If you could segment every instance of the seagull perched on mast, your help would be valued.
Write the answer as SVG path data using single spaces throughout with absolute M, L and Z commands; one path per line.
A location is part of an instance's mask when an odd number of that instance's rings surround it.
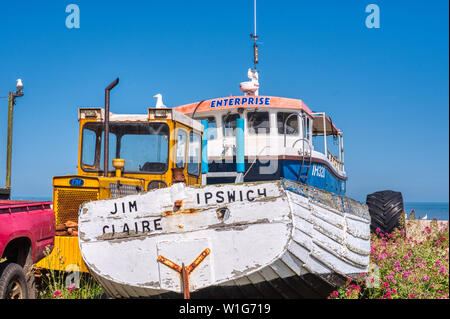
M 23 84 L 21 79 L 20 78 L 15 81 L 17 81 L 16 88 L 18 92 L 22 91 L 23 87 Z
M 163 103 L 162 99 L 162 95 L 161 94 L 157 94 L 152 97 L 157 98 L 156 106 L 154 107 L 159 108 L 166 108 L 166 107 Z
M 248 78 L 252 81 L 242 82 L 240 83 L 240 87 L 241 91 L 245 93 L 245 94 L 254 95 L 258 96 L 259 88 L 258 76 L 258 72 L 249 68 L 248 71 Z

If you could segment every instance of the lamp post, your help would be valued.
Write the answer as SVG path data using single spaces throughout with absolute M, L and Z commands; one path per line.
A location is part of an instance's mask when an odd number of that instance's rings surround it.
M 22 91 L 23 87 L 22 80 L 18 78 L 15 92 L 9 92 L 8 101 L 8 116 L 7 139 L 7 148 L 6 171 L 6 183 L 5 188 L 9 191 L 8 197 L 10 197 L 11 181 L 11 173 L 12 167 L 11 169 L 12 153 L 12 145 L 13 123 L 13 114 L 16 97 L 21 97 L 25 94 Z

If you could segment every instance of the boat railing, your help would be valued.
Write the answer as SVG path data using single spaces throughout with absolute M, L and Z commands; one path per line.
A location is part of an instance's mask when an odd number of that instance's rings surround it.
M 337 170 L 341 170 L 341 163 L 338 158 L 331 153 L 330 150 L 327 150 L 328 154 L 328 156 L 327 156 L 331 163 Z

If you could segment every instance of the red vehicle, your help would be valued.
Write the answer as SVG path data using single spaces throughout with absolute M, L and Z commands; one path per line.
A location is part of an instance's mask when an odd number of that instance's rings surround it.
M 41 202 L 0 200 L 0 299 L 21 299 L 34 298 L 34 275 L 31 273 L 32 265 L 44 257 L 46 249 L 52 250 L 54 245 L 55 225 L 55 214 L 51 206 L 52 202 Z

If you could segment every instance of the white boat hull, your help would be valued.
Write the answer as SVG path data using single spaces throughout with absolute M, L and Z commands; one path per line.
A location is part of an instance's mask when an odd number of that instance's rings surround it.
M 276 182 L 212 185 L 201 187 L 186 187 L 181 184 L 143 194 L 86 203 L 80 208 L 79 225 L 80 249 L 84 260 L 91 273 L 111 297 L 179 297 L 183 286 L 179 272 L 157 260 L 158 256 L 163 256 L 179 265 L 189 265 L 205 248 L 211 251 L 189 276 L 189 287 L 192 297 L 259 298 L 271 298 L 322 297 L 338 284 L 345 282 L 346 276 L 367 272 L 370 249 L 370 219 L 367 207 L 363 204 L 290 181 L 285 180 Z M 114 225 L 114 235 L 111 231 Z

